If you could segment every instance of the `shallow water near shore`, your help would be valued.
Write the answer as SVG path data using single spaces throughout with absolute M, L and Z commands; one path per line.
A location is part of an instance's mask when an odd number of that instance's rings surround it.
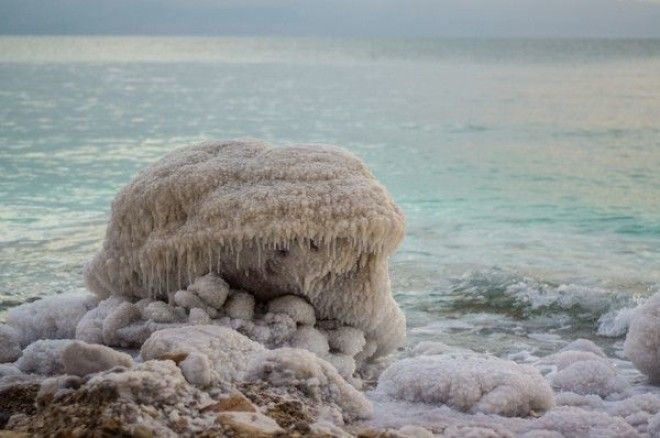
M 0 48 L 0 311 L 37 297 L 83 289 L 81 267 L 100 246 L 112 197 L 138 170 L 177 147 L 208 138 L 257 137 L 276 144 L 315 142 L 340 144 L 360 156 L 387 187 L 408 216 L 406 241 L 392 260 L 393 292 L 408 317 L 410 345 L 422 340 L 437 340 L 503 356 L 547 353 L 577 337 L 591 338 L 613 356 L 620 355 L 622 338 L 604 336 L 617 313 L 660 289 L 660 41 L 449 40 L 445 41 L 145 38 L 1 38 Z

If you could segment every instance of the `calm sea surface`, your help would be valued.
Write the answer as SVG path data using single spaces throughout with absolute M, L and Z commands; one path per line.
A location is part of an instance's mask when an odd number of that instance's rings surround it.
M 576 336 L 587 336 L 616 352 L 621 341 L 595 335 L 607 314 L 634 305 L 638 299 L 660 290 L 660 41 L 441 40 L 437 41 L 191 38 L 49 38 L 1 37 L 0 42 L 0 310 L 39 296 L 82 290 L 81 266 L 99 247 L 113 196 L 137 171 L 178 146 L 208 138 L 259 137 L 275 143 L 318 142 L 341 144 L 363 158 L 408 214 L 407 238 L 391 264 L 395 294 L 408 316 L 411 340 L 436 339 L 502 354 L 515 350 L 539 351 Z

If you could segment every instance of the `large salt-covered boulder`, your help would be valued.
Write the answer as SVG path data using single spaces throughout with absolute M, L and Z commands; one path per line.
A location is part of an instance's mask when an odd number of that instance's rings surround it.
M 376 392 L 395 399 L 413 402 L 434 403 L 442 403 L 459 410 L 474 413 L 479 412 L 509 416 L 526 416 L 532 412 L 542 412 L 553 406 L 553 392 L 547 382 L 534 368 L 484 354 L 470 353 L 449 353 L 440 355 L 423 355 L 398 361 L 392 364 L 384 371 L 379 380 Z
M 312 304 L 319 319 L 332 319 L 363 330 L 367 339 L 377 341 L 376 355 L 386 353 L 403 344 L 405 333 L 405 318 L 391 295 L 387 259 L 398 246 L 404 234 L 404 217 L 386 190 L 358 158 L 338 147 L 303 145 L 282 148 L 272 148 L 258 141 L 226 141 L 206 143 L 173 152 L 139 174 L 115 199 L 103 247 L 86 268 L 85 276 L 89 288 L 102 297 L 121 295 L 134 299 L 148 297 L 163 299 L 174 292 L 188 287 L 196 278 L 212 273 L 226 280 L 232 287 L 250 292 L 260 301 L 290 294 L 302 296 Z
M 649 376 L 650 381 L 654 383 L 660 383 L 660 294 L 656 294 L 634 311 L 624 345 L 624 351 L 626 355 L 640 371 Z
M 251 340 L 230 328 L 213 325 L 196 325 L 181 328 L 163 329 L 152 334 L 142 346 L 141 351 L 142 358 L 146 360 L 166 358 L 174 354 L 198 354 L 207 357 L 208 361 L 195 356 L 183 366 L 184 374 L 196 383 L 225 382 L 232 382 L 236 380 L 252 354 L 265 350 L 262 345 Z M 210 378 L 198 380 L 190 370 L 197 369 L 200 374 L 210 373 Z

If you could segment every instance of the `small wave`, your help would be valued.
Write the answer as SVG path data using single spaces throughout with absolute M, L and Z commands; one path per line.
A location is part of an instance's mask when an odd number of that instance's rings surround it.
M 552 284 L 497 268 L 486 270 L 470 271 L 452 282 L 451 292 L 454 296 L 451 302 L 455 310 L 472 311 L 486 311 L 502 313 L 521 319 L 550 314 L 566 314 L 577 320 L 596 322 L 602 315 L 634 305 L 633 295 L 625 292 L 608 290 L 604 288 L 574 284 Z

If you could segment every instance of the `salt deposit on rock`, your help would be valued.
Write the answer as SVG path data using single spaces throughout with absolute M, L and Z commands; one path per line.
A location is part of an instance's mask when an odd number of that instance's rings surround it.
M 80 341 L 74 341 L 67 345 L 62 351 L 61 356 L 61 360 L 66 374 L 83 377 L 89 374 L 100 372 L 117 366 L 121 366 L 129 368 L 133 366 L 133 361 L 130 355 L 123 353 L 101 345 L 90 344 Z
M 602 315 L 598 321 L 598 326 L 597 335 L 605 337 L 617 337 L 624 336 L 627 332 L 632 316 L 634 312 L 634 308 L 627 307 L 619 310 L 614 310 Z
M 228 299 L 225 305 L 225 312 L 230 318 L 235 319 L 252 320 L 254 316 L 255 303 L 255 299 L 253 295 L 249 293 L 241 291 L 237 291 Z
M 551 379 L 552 385 L 556 388 L 563 391 L 570 391 L 579 394 L 596 394 L 602 397 L 606 397 L 615 394 L 624 393 L 629 387 L 627 381 L 621 376 L 617 372 L 614 368 L 604 361 L 587 360 L 576 362 L 558 371 Z
M 195 308 L 202 310 L 209 315 L 209 317 L 215 318 L 218 314 L 217 309 L 207 305 L 198 295 L 191 291 L 187 290 L 180 290 L 175 293 L 174 297 L 174 301 L 177 305 L 189 310 Z
M 329 352 L 329 348 L 328 341 L 325 335 L 315 328 L 308 326 L 300 326 L 292 336 L 289 341 L 290 346 L 294 348 L 300 348 L 305 349 L 314 353 L 321 357 L 325 355 Z
M 304 299 L 293 295 L 287 295 L 269 301 L 268 306 L 269 312 L 276 313 L 283 313 L 291 317 L 295 322 L 313 326 L 316 322 L 316 318 L 315 311 L 312 305 Z
M 553 406 L 553 394 L 549 385 L 534 368 L 491 356 L 474 353 L 465 354 L 455 353 L 448 353 L 441 355 L 425 355 L 401 360 L 390 365 L 381 375 L 376 391 L 396 399 L 418 402 L 446 404 L 461 411 L 490 413 L 507 416 L 525 416 L 533 412 L 542 412 Z
M 98 301 L 93 295 L 85 294 L 68 294 L 46 297 L 34 302 L 20 305 L 9 310 L 6 319 L 7 324 L 15 329 L 19 336 L 20 343 L 23 348 L 36 340 L 45 339 L 65 339 L 74 337 L 78 322 L 91 308 L 95 307 Z
M 189 353 L 185 359 L 178 364 L 184 376 L 189 383 L 201 387 L 205 387 L 211 384 L 213 377 L 212 370 L 212 366 L 207 355 L 194 352 L 193 353 Z
M 321 357 L 334 366 L 338 373 L 343 377 L 349 381 L 353 383 L 351 378 L 356 370 L 356 363 L 353 357 L 349 355 L 345 354 L 327 354 Z
M 647 375 L 652 383 L 660 383 L 660 294 L 656 294 L 635 310 L 630 323 L 624 346 L 624 351 L 626 355 L 640 371 Z
M 166 303 L 162 301 L 151 301 L 141 312 L 142 314 L 142 318 L 146 320 L 152 320 L 156 322 L 167 323 L 175 322 L 178 318 L 174 309 Z
M 13 362 L 21 356 L 21 350 L 19 334 L 13 327 L 5 324 L 0 324 L 0 363 Z
M 99 302 L 98 306 L 88 311 L 80 320 L 77 324 L 75 331 L 75 338 L 86 342 L 100 344 L 104 343 L 103 334 L 103 323 L 110 313 L 120 305 L 126 301 L 122 298 L 118 297 L 111 297 Z
M 262 351 L 264 347 L 231 329 L 213 325 L 200 325 L 161 330 L 152 334 L 142 346 L 141 355 L 144 360 L 158 359 L 166 354 L 177 353 L 198 353 L 208 358 L 212 368 L 212 381 L 232 382 L 236 379 L 252 354 Z
M 11 430 L 48 436 L 91 435 L 101 430 L 106 434 L 113 436 L 161 436 L 165 437 L 190 436 L 206 431 L 211 434 L 224 435 L 222 427 L 216 424 L 217 412 L 204 410 L 215 403 L 208 395 L 187 384 L 178 368 L 171 361 L 148 361 L 129 370 L 115 369 L 98 374 L 91 378 L 79 388 L 56 392 L 53 396 L 46 398 L 34 416 L 15 416 L 8 425 Z
M 24 349 L 21 357 L 16 361 L 15 365 L 24 373 L 30 373 L 48 376 L 64 373 L 64 365 L 62 361 L 62 351 L 74 341 L 57 339 L 58 340 L 38 340 L 29 345 Z
M 605 353 L 601 348 L 591 341 L 586 339 L 577 339 L 563 347 L 560 351 L 585 351 L 593 353 L 601 357 L 606 357 Z
M 267 382 L 272 385 L 283 389 L 292 388 L 300 389 L 309 396 L 323 403 L 335 405 L 340 409 L 345 421 L 349 421 L 361 418 L 368 418 L 371 414 L 371 405 L 365 396 L 344 380 L 330 364 L 307 351 L 298 349 L 286 348 L 267 350 L 252 356 L 244 377 L 247 382 Z
M 87 266 L 85 275 L 89 288 L 103 298 L 112 295 L 139 298 L 166 299 L 172 292 L 188 287 L 191 294 L 181 294 L 175 301 L 187 308 L 200 307 L 190 295 L 196 296 L 216 308 L 221 300 L 219 296 L 208 297 L 191 285 L 196 278 L 210 273 L 224 278 L 231 285 L 254 294 L 258 300 L 267 300 L 286 294 L 300 295 L 311 303 L 320 319 L 333 319 L 365 331 L 367 340 L 376 340 L 376 355 L 386 354 L 403 343 L 405 336 L 405 319 L 391 295 L 387 261 L 403 237 L 403 215 L 384 188 L 358 158 L 336 147 L 303 145 L 285 148 L 273 148 L 256 141 L 228 141 L 201 144 L 174 152 L 138 175 L 115 199 L 103 248 Z
M 205 303 L 210 307 L 216 309 L 220 309 L 227 299 L 229 292 L 229 285 L 220 277 L 213 273 L 209 273 L 196 279 L 193 283 L 188 286 L 187 290 L 194 293 Z
M 331 349 L 349 356 L 355 356 L 363 350 L 366 344 L 364 334 L 361 330 L 351 327 L 345 326 L 330 330 L 325 331 L 328 341 L 328 343 Z
M 198 325 L 206 325 L 211 323 L 211 317 L 203 309 L 199 308 L 192 308 L 189 313 L 188 320 L 189 324 Z
M 536 363 L 536 367 L 549 370 L 548 378 L 556 389 L 563 391 L 568 391 L 583 395 L 594 394 L 604 397 L 625 393 L 630 385 L 602 355 L 589 351 L 565 350 L 545 357 Z M 593 350 L 593 346 L 586 346 L 587 349 Z
M 0 379 L 1 379 L 7 376 L 19 375 L 22 374 L 21 370 L 13 364 L 7 363 L 3 363 L 5 364 L 0 364 Z
M 605 413 L 589 411 L 573 407 L 559 407 L 550 411 L 536 421 L 530 423 L 523 431 L 522 436 L 526 438 L 559 437 L 612 438 L 634 438 L 639 436 L 636 431 L 620 417 L 613 417 Z

